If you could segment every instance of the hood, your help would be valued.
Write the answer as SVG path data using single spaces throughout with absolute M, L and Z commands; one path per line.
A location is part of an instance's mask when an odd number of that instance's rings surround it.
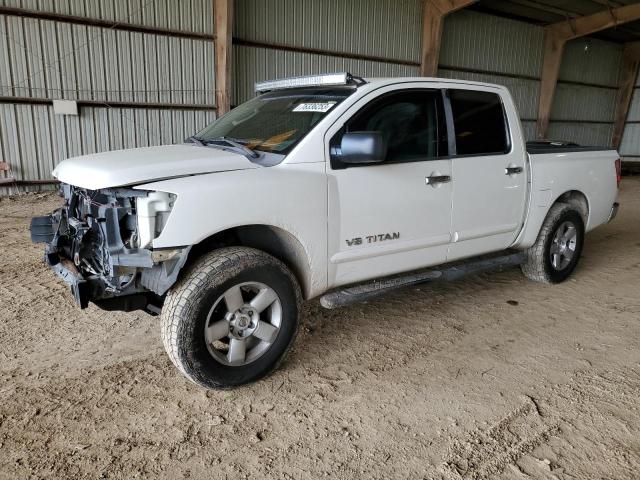
M 245 157 L 239 154 L 214 148 L 186 144 L 184 145 L 172 145 L 121 150 L 70 158 L 60 163 L 53 172 L 54 177 L 64 183 L 92 190 L 145 183 L 158 180 L 184 176 L 225 171 L 260 168 Z

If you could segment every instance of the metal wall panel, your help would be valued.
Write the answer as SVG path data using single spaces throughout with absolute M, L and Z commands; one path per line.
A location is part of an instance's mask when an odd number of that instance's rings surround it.
M 381 62 L 348 59 L 343 57 L 337 57 L 244 46 L 234 46 L 233 57 L 234 61 L 233 104 L 240 104 L 255 96 L 254 89 L 255 82 L 270 79 L 280 78 L 289 76 L 330 72 L 349 71 L 354 74 L 371 77 L 390 76 L 418 76 L 418 67 L 406 66 Z
M 562 63 L 551 118 L 557 120 L 587 120 L 599 122 L 613 122 L 615 110 L 615 102 L 622 56 L 622 45 L 590 38 L 582 38 L 570 42 L 566 45 Z M 613 123 L 592 124 L 580 123 L 556 124 L 549 128 L 549 137 L 577 141 L 584 144 L 611 146 Z M 629 121 L 640 116 L 639 107 L 634 100 L 630 110 Z M 568 81 L 595 84 L 610 88 L 602 88 L 564 83 Z M 623 140 L 623 148 L 631 148 L 632 140 Z M 635 150 L 640 150 L 640 145 L 636 143 Z M 626 127 L 624 136 L 628 137 Z
M 594 145 L 611 146 L 616 96 L 623 46 L 613 43 L 585 37 L 568 42 L 565 48 L 559 74 L 559 78 L 551 114 L 552 121 L 549 128 L 548 137 L 558 139 L 574 141 L 586 145 Z M 553 122 L 553 120 L 580 120 L 611 123 L 592 124 L 575 122 L 562 124 Z M 611 88 L 604 88 L 564 83 L 563 82 L 591 83 Z
M 439 64 L 446 66 L 450 66 L 535 77 L 539 77 L 541 72 L 544 46 L 544 32 L 541 27 L 513 20 L 465 10 L 461 10 L 448 16 L 444 24 Z
M 555 94 L 551 116 L 552 120 L 569 120 L 578 121 L 580 120 L 613 122 L 615 108 L 616 90 L 605 88 L 568 84 L 558 83 Z
M 214 34 L 213 9 L 213 0 L 0 0 L 0 6 L 16 7 L 28 9 L 124 23 L 138 24 L 152 27 L 210 34 Z
M 618 77 L 620 70 L 623 46 L 621 45 L 588 37 L 584 37 L 568 42 L 565 47 L 559 74 L 559 80 L 580 82 L 617 87 L 618 83 Z
M 551 121 L 549 126 L 547 138 L 576 142 L 582 145 L 593 146 L 606 146 L 610 145 L 613 129 L 613 124 L 598 124 L 576 123 L 560 123 Z
M 215 102 L 214 69 L 214 42 L 116 30 L 0 15 L 0 46 L 6 68 L 0 69 L 0 88 L 2 95 L 35 98 L 61 98 L 68 99 L 203 104 L 211 105 Z
M 106 107 L 81 107 L 79 116 L 68 116 L 54 115 L 51 105 L 0 104 L 0 161 L 8 161 L 16 178 L 25 180 L 48 179 L 53 168 L 63 159 L 74 156 L 105 151 L 154 145 L 178 143 L 203 128 L 215 118 L 215 111 L 110 108 Z
M 245 40 L 297 46 L 412 61 L 420 61 L 422 1 L 416 0 L 236 0 L 235 5 L 235 16 L 234 35 Z
M 626 124 L 620 148 L 620 154 L 628 156 L 624 161 L 631 161 L 640 162 L 640 124 Z M 640 121 L 640 73 L 636 80 L 636 88 L 634 92 L 627 121 Z
M 635 89 L 633 95 L 628 114 L 627 121 L 640 121 L 640 89 Z
M 622 156 L 627 156 L 636 161 L 640 161 L 640 124 L 627 124 L 624 133 L 619 151 Z
M 522 121 L 521 124 L 525 140 L 528 141 L 535 140 L 536 138 L 536 122 L 534 121 Z
M 137 103 L 161 103 L 176 105 L 176 109 L 81 106 L 78 116 L 54 115 L 51 104 L 0 103 L 0 160 L 9 162 L 13 173 L 19 180 L 46 180 L 57 163 L 68 157 L 110 150 L 180 142 L 213 121 L 214 111 L 179 109 L 180 104 L 214 105 L 215 99 L 214 68 L 214 45 L 211 41 L 127 31 L 0 14 L 0 96 L 40 99 L 64 99 Z M 213 33 L 213 2 L 209 0 L 101 0 L 0 0 L 0 5 L 204 33 Z
M 622 156 L 623 155 L 636 157 L 632 159 L 640 162 L 640 123 L 627 123 L 624 130 L 620 148 L 619 150 Z M 634 91 L 627 119 L 627 122 L 640 122 L 640 89 L 636 88 Z

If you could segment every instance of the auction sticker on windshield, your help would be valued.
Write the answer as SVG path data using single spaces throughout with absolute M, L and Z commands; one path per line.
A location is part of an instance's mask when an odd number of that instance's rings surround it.
M 333 101 L 328 102 L 320 102 L 306 103 L 302 103 L 296 106 L 293 110 L 293 112 L 316 112 L 325 113 L 331 109 L 337 102 Z

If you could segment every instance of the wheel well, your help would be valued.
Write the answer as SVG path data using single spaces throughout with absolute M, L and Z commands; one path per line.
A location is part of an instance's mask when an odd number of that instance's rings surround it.
M 193 263 L 197 258 L 215 249 L 231 246 L 242 246 L 254 248 L 269 254 L 281 261 L 292 271 L 299 283 L 305 299 L 309 298 L 311 287 L 310 271 L 308 258 L 305 249 L 295 236 L 280 228 L 266 225 L 249 225 L 236 227 L 216 233 L 193 246 L 188 259 L 187 264 Z
M 563 193 L 557 200 L 556 203 L 565 203 L 570 205 L 574 207 L 581 215 L 586 229 L 588 223 L 589 213 L 589 204 L 587 199 L 585 195 L 581 192 L 574 190 Z

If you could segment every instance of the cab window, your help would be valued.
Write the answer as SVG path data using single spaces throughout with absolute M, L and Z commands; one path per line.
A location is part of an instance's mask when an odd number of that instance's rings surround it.
M 508 153 L 510 149 L 510 144 L 505 114 L 502 102 L 499 95 L 488 91 L 462 90 L 449 90 L 449 95 L 453 117 L 456 142 L 456 155 L 483 155 Z
M 332 140 L 332 146 L 339 146 L 342 136 L 345 132 L 372 131 L 381 132 L 387 143 L 388 148 L 386 163 L 396 163 L 434 159 L 448 155 L 448 147 L 445 118 L 441 90 L 404 90 L 383 95 L 373 100 L 351 118 Z

